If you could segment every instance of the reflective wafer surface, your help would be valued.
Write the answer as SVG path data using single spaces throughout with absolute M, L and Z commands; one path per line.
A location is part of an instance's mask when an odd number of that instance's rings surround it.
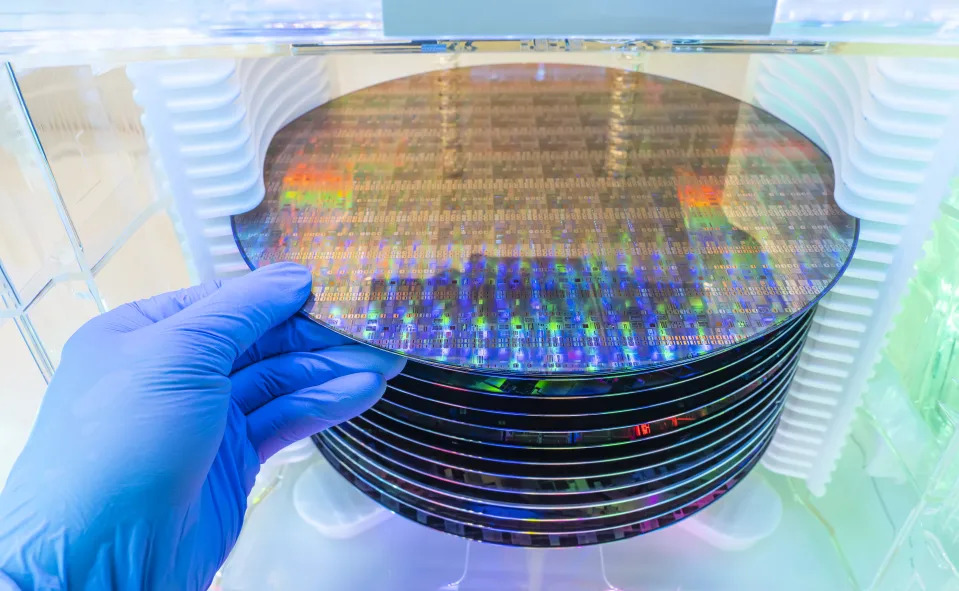
M 829 158 L 801 134 L 773 116 L 730 97 L 694 85 L 633 72 L 586 66 L 524 64 L 476 67 L 426 73 L 370 87 L 329 102 L 292 121 L 273 138 L 265 162 L 266 197 L 256 209 L 233 218 L 237 242 L 252 268 L 289 259 L 312 267 L 315 293 L 308 310 L 313 318 L 356 339 L 430 363 L 474 370 L 554 376 L 629 372 L 697 358 L 762 335 L 810 307 L 844 269 L 855 245 L 858 222 L 835 206 L 833 168 Z

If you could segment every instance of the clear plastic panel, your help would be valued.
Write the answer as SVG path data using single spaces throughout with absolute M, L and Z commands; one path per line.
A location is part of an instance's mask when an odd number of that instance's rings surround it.
M 25 443 L 44 392 L 46 384 L 38 367 L 34 362 L 16 323 L 10 319 L 0 319 L 0 365 L 2 409 L 0 413 L 0 487 L 6 479 L 18 451 Z
M 834 479 L 823 497 L 816 500 L 802 487 L 792 487 L 795 495 L 822 523 L 857 587 L 881 590 L 953 590 L 959 588 L 959 434 L 959 290 L 959 209 L 955 208 L 959 185 L 953 180 L 951 193 L 943 202 L 913 279 L 909 281 L 899 312 L 886 339 L 834 474 Z
M 3 181 L 0 185 L 0 270 L 9 282 L 9 290 L 0 303 L 0 316 L 10 316 L 20 312 L 56 277 L 78 273 L 79 269 L 69 239 L 63 229 L 50 176 L 28 121 L 23 115 L 18 90 L 8 70 L 0 67 L 0 177 Z
M 91 67 L 59 67 L 18 72 L 17 78 L 31 117 L 70 218 L 82 245 L 87 265 L 96 268 L 111 248 L 152 214 L 156 200 L 156 184 L 150 167 L 148 150 L 140 121 L 141 110 L 133 99 L 133 88 L 122 68 L 99 71 Z
M 192 283 L 184 254 L 173 222 L 168 212 L 164 210 L 154 214 L 126 241 L 117 247 L 116 252 L 106 259 L 102 267 L 95 269 L 95 278 L 106 307 L 112 308 L 127 302 L 186 287 Z
M 870 470 L 875 475 L 891 478 L 900 483 L 902 503 L 899 511 L 893 513 L 897 534 L 876 574 L 876 583 L 887 589 L 905 588 L 907 584 L 929 589 L 957 588 L 959 576 L 959 396 L 959 265 L 959 180 L 953 180 L 951 193 L 942 204 L 940 215 L 933 225 L 931 238 L 925 245 L 925 256 L 917 266 L 917 274 L 912 280 L 865 398 L 864 419 L 875 430 L 875 454 Z
M 27 310 L 25 315 L 34 328 L 41 344 L 54 367 L 58 365 L 63 346 L 72 334 L 85 322 L 99 313 L 98 305 L 90 291 L 87 282 L 78 280 L 56 281 L 36 299 Z
M 34 347 L 52 371 L 65 341 L 88 317 L 130 300 L 185 286 L 191 282 L 169 199 L 159 196 L 164 187 L 155 177 L 141 121 L 141 109 L 133 99 L 133 87 L 122 68 L 79 66 L 17 71 L 9 67 L 5 71 L 4 151 L 0 153 L 0 164 L 9 169 L 12 181 L 0 189 L 3 216 L 0 220 L 0 260 L 13 288 L 5 299 L 8 316 L 14 316 L 34 338 Z

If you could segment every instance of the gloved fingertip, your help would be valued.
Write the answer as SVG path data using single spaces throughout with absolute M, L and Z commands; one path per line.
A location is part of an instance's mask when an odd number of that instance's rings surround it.
M 312 283 L 312 273 L 307 267 L 293 262 L 279 262 L 256 269 L 252 274 L 261 277 L 267 278 L 271 281 L 279 282 L 291 289 L 297 290 L 302 292 L 302 297 L 305 299 L 309 293 Z
M 262 410 L 271 406 L 284 407 L 286 412 L 293 412 L 321 421 L 327 426 L 341 423 L 361 414 L 374 405 L 386 390 L 386 380 L 382 375 L 372 372 L 357 372 L 331 379 L 323 384 L 286 395 L 264 406 Z
M 358 372 L 339 377 L 326 383 L 321 387 L 325 390 L 336 394 L 335 400 L 328 402 L 321 402 L 324 406 L 324 414 L 330 419 L 337 421 L 347 420 L 360 414 L 375 404 L 385 392 L 386 386 L 386 378 L 379 373 L 367 372 Z
M 383 354 L 387 361 L 386 366 L 382 372 L 386 380 L 391 379 L 399 374 L 404 368 L 406 364 L 406 358 L 396 354 L 384 352 Z
M 353 343 L 313 352 L 310 354 L 333 364 L 339 368 L 338 373 L 342 375 L 360 372 L 381 374 L 386 379 L 391 379 L 401 372 L 406 362 L 405 358 L 399 355 L 363 344 Z

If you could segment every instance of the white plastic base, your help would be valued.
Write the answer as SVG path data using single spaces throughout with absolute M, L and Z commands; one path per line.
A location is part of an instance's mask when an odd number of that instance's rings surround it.
M 307 460 L 284 465 L 282 477 L 248 517 L 245 528 L 218 584 L 222 591 L 274 589 L 295 590 L 354 591 L 358 589 L 446 591 L 674 591 L 678 589 L 707 589 L 715 591 L 774 588 L 789 591 L 841 588 L 846 577 L 825 528 L 791 497 L 784 497 L 782 478 L 758 468 L 728 495 L 694 519 L 662 530 L 615 543 L 570 549 L 529 549 L 478 543 L 440 532 L 387 512 L 345 482 L 314 449 Z M 783 579 L 785 569 L 795 573 Z
M 336 539 L 344 539 L 357 536 L 391 518 L 397 518 L 394 514 L 373 502 L 338 473 L 326 462 L 318 461 L 313 463 L 299 476 L 293 490 L 293 504 L 299 516 L 325 536 Z
M 747 478 L 718 501 L 691 517 L 678 523 L 677 527 L 719 549 L 730 551 L 741 551 L 751 547 L 774 532 L 779 525 L 783 514 L 781 498 L 763 478 Z

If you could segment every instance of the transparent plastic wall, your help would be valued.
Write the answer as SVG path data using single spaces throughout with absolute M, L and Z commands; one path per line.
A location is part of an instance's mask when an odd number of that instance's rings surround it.
M 0 391 L 4 410 L 0 414 L 0 450 L 17 450 L 23 444 L 46 384 L 58 362 L 63 343 L 84 321 L 116 304 L 190 284 L 190 277 L 168 204 L 152 174 L 132 87 L 121 68 L 99 72 L 90 67 L 49 68 L 16 72 L 9 66 L 0 71 L 0 240 Z M 15 452 L 0 454 L 0 481 L 4 480 Z
M 246 529 L 218 584 L 221 589 L 314 588 L 320 580 L 327 589 L 654 589 L 959 589 L 959 440 L 955 433 L 959 372 L 956 349 L 959 296 L 959 204 L 950 177 L 955 177 L 958 69 L 953 61 L 812 56 L 573 52 L 549 59 L 648 71 L 702 84 L 766 107 L 824 146 L 836 162 L 842 204 L 866 222 L 858 260 L 821 311 L 781 435 L 767 462 L 726 499 L 682 525 L 636 539 L 582 550 L 536 551 L 477 544 L 429 530 L 378 507 L 333 473 L 308 442 L 292 447 L 265 468 L 258 481 Z M 257 202 L 264 149 L 281 124 L 321 102 L 384 79 L 431 69 L 504 61 L 536 61 L 536 54 L 360 55 L 140 62 L 113 61 L 104 66 L 6 67 L 0 74 L 0 300 L 0 483 L 26 434 L 65 339 L 86 319 L 113 306 L 213 276 L 243 272 L 224 220 Z
M 793 481 L 788 482 L 794 498 L 829 529 L 836 551 L 860 588 L 900 590 L 959 590 L 959 394 L 959 216 L 959 181 L 953 181 L 950 193 L 942 203 L 928 240 L 924 244 L 924 256 L 917 265 L 870 378 L 832 482 L 822 498 L 815 498 Z

